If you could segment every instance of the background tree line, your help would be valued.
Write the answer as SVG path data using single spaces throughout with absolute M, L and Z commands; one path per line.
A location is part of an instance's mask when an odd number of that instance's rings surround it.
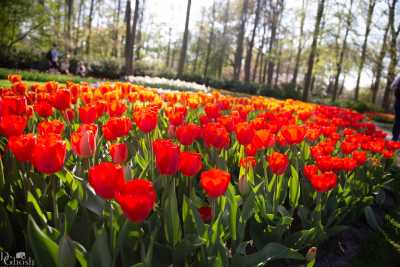
M 259 84 L 266 88 L 279 88 L 287 86 L 305 100 L 315 97 L 325 97 L 335 101 L 340 97 L 346 97 L 356 100 L 362 98 L 386 108 L 390 106 L 391 98 L 390 85 L 396 75 L 399 65 L 400 3 L 396 0 L 213 0 L 201 10 L 201 18 L 193 20 L 192 0 L 178 1 L 187 8 L 179 29 L 168 23 L 156 24 L 152 18 L 152 9 L 157 7 L 157 0 L 3 0 L 0 12 L 0 41 L 2 66 L 17 61 L 16 65 L 25 66 L 31 63 L 27 58 L 34 57 L 38 58 L 56 42 L 66 58 L 88 62 L 102 62 L 97 65 L 105 76 L 114 72 L 116 77 L 122 74 L 144 74 L 179 77 L 208 83 L 212 80 L 223 81 L 240 81 L 244 84 Z M 166 17 L 175 15 L 165 10 Z

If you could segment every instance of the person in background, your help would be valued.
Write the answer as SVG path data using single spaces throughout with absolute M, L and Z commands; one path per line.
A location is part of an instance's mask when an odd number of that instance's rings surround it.
M 86 76 L 86 72 L 87 72 L 86 68 L 83 62 L 81 61 L 79 61 L 77 65 L 76 73 L 80 76 L 82 77 Z
M 400 132 L 400 74 L 399 77 L 398 75 L 392 84 L 391 83 L 391 88 L 394 92 L 395 96 L 395 102 L 394 106 L 395 112 L 395 121 L 393 127 L 393 132 L 392 130 L 393 138 L 392 136 L 393 141 L 397 141 L 399 140 Z
M 58 61 L 60 55 L 57 49 L 57 46 L 54 42 L 52 47 L 47 54 L 47 58 L 48 58 L 50 64 L 50 68 L 54 68 L 61 72 L 62 72 L 59 64 Z

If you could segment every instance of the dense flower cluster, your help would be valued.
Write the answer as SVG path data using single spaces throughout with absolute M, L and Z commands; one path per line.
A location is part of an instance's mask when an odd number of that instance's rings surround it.
M 291 99 L 283 101 L 256 96 L 245 98 L 238 98 L 217 93 L 160 92 L 127 83 L 104 83 L 95 88 L 85 84 L 68 83 L 65 87 L 53 82 L 27 87 L 19 76 L 9 76 L 13 86 L 8 90 L 0 90 L 0 136 L 6 145 L 2 151 L 6 171 L 16 173 L 14 168 L 21 167 L 21 173 L 26 173 L 25 179 L 40 173 L 46 178 L 51 175 L 51 179 L 68 175 L 81 178 L 82 186 L 71 186 L 72 181 L 62 182 L 66 189 L 59 195 L 71 194 L 70 198 L 82 195 L 82 202 L 88 197 L 80 191 L 87 189 L 121 209 L 114 209 L 136 224 L 154 218 L 150 225 L 160 221 L 164 224 L 181 221 L 170 214 L 178 211 L 186 214 L 182 221 L 194 215 L 184 226 L 193 225 L 198 215 L 206 223 L 230 216 L 217 216 L 225 209 L 252 208 L 252 212 L 234 211 L 233 216 L 251 216 L 231 219 L 231 223 L 244 223 L 254 214 L 267 225 L 273 222 L 293 221 L 299 206 L 313 210 L 317 194 L 337 194 L 337 206 L 348 204 L 347 196 L 356 191 L 354 199 L 364 194 L 371 194 L 371 184 L 381 179 L 372 172 L 380 168 L 384 172 L 400 147 L 400 143 L 386 140 L 384 133 L 360 114 L 349 109 L 305 103 Z M 167 232 L 163 238 L 173 246 L 177 244 L 172 238 L 180 236 L 180 232 L 169 225 L 159 228 Z M 291 219 L 271 219 L 271 215 L 290 214 Z M 246 201 L 248 196 L 255 204 L 250 205 Z M 194 206 L 197 212 L 187 212 Z M 344 202 L 343 191 L 347 194 Z M 221 200 L 228 198 L 230 203 Z

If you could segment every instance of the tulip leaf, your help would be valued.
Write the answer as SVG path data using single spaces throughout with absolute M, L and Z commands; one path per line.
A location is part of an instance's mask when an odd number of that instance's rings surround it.
M 6 210 L 3 206 L 4 205 L 0 205 L 0 216 L 1 220 L 0 227 L 0 249 L 5 249 L 3 250 L 11 251 L 14 245 L 15 241 L 14 231 L 8 214 Z
M 1 158 L 0 161 L 0 190 L 2 190 L 3 186 L 4 188 L 5 183 L 4 168 L 3 163 Z
M 229 213 L 230 219 L 230 224 L 232 240 L 236 241 L 237 237 L 237 222 L 238 206 L 237 201 L 235 197 L 235 191 L 232 185 L 231 184 L 228 186 L 227 195 L 229 202 L 230 209 Z
M 87 198 L 85 201 L 81 202 L 82 206 L 86 207 L 88 209 L 99 216 L 101 216 L 104 208 L 105 206 L 105 201 L 100 197 L 95 194 L 91 189 L 87 187 L 86 190 L 87 194 Z
M 59 251 L 58 245 L 45 234 L 38 226 L 30 215 L 28 217 L 28 227 L 27 231 L 29 243 L 34 255 L 35 259 L 39 266 L 57 266 L 58 258 L 58 249 Z
M 178 211 L 178 206 L 176 197 L 175 186 L 172 182 L 164 192 L 163 211 L 164 229 L 167 241 L 173 248 L 177 244 L 181 237 L 181 229 L 179 216 Z
M 107 230 L 106 232 L 103 228 L 97 233 L 97 237 L 90 253 L 89 264 L 90 267 L 107 267 L 112 266 L 112 262 L 107 235 Z
M 298 202 L 300 197 L 300 186 L 298 173 L 294 166 L 291 166 L 291 176 L 289 180 L 289 200 L 291 207 L 295 208 L 296 207 L 298 206 Z
M 242 255 L 236 254 L 232 259 L 232 266 L 249 267 L 255 266 L 276 260 L 283 259 L 300 260 L 304 260 L 304 258 L 301 254 L 294 250 L 286 247 L 278 243 L 274 243 L 270 242 L 259 251 L 255 253 L 248 255 Z
M 366 208 L 365 206 L 364 212 L 366 219 L 367 222 L 370 227 L 376 231 L 383 231 L 379 224 L 377 220 L 374 212 L 371 207 L 372 206 L 367 206 Z
M 64 235 L 60 241 L 59 243 L 58 260 L 58 266 L 61 267 L 74 267 L 76 264 L 76 260 L 74 254 L 74 245 L 70 239 L 67 235 Z
M 31 203 L 34 209 L 43 223 L 46 224 L 47 224 L 47 219 L 45 215 L 42 211 L 37 201 L 33 195 L 29 190 L 27 193 L 27 203 Z

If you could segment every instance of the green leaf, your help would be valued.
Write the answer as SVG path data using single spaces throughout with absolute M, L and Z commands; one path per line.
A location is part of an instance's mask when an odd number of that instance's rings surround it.
M 4 169 L 2 159 L 0 159 L 0 190 L 2 190 L 2 188 L 3 188 L 5 184 Z
M 0 205 L 0 219 L 1 217 L 0 224 L 0 249 L 7 250 L 5 251 L 10 251 L 12 250 L 15 243 L 15 240 L 14 231 L 7 212 L 3 205 Z
M 304 258 L 301 254 L 294 250 L 286 247 L 278 243 L 270 243 L 263 247 L 260 251 L 249 255 L 244 255 L 246 256 L 236 254 L 232 259 L 232 266 L 245 267 L 250 266 L 248 267 L 256 266 L 260 264 L 270 262 L 276 260 L 283 259 L 300 260 L 304 260 Z
M 234 241 L 237 239 L 237 228 L 238 220 L 237 216 L 238 212 L 238 206 L 237 201 L 235 197 L 235 192 L 233 186 L 230 184 L 227 191 L 227 195 L 229 202 L 230 210 L 229 212 L 230 220 L 231 236 Z
M 372 206 L 367 206 L 366 208 L 365 206 L 364 212 L 366 219 L 366 220 L 370 227 L 377 231 L 383 231 L 378 222 L 377 221 L 375 214 L 371 207 Z
M 86 189 L 87 194 L 87 198 L 85 201 L 81 202 L 81 205 L 85 207 L 91 211 L 99 216 L 101 216 L 104 208 L 105 206 L 105 201 L 100 197 L 95 194 L 91 189 L 87 188 Z
M 39 228 L 31 216 L 32 215 L 28 215 L 28 227 L 27 231 L 30 248 L 32 249 L 35 259 L 39 266 L 47 267 L 48 266 L 57 266 L 58 258 L 58 251 L 59 249 L 57 244 L 53 241 L 42 231 Z
M 89 264 L 89 266 L 94 267 L 108 267 L 112 265 L 111 252 L 110 254 L 109 244 L 107 236 L 107 232 L 103 229 L 102 229 L 97 233 L 97 237 L 90 253 Z
M 74 245 L 70 239 L 67 235 L 64 235 L 60 241 L 59 243 L 58 260 L 58 266 L 61 267 L 75 267 L 76 263 L 75 257 L 74 254 Z
M 294 166 L 291 166 L 291 176 L 289 180 L 289 199 L 291 207 L 295 208 L 296 207 L 297 207 L 300 196 L 300 186 L 298 173 Z
M 170 183 L 172 184 L 164 191 L 163 211 L 164 230 L 165 232 L 166 238 L 169 244 L 173 247 L 176 245 L 181 238 L 181 229 L 178 211 L 178 206 L 176 196 L 174 183 Z
M 46 224 L 47 224 L 47 219 L 45 215 L 42 211 L 37 201 L 33 195 L 30 191 L 28 191 L 27 196 L 27 203 L 31 203 L 34 209 L 43 223 Z

